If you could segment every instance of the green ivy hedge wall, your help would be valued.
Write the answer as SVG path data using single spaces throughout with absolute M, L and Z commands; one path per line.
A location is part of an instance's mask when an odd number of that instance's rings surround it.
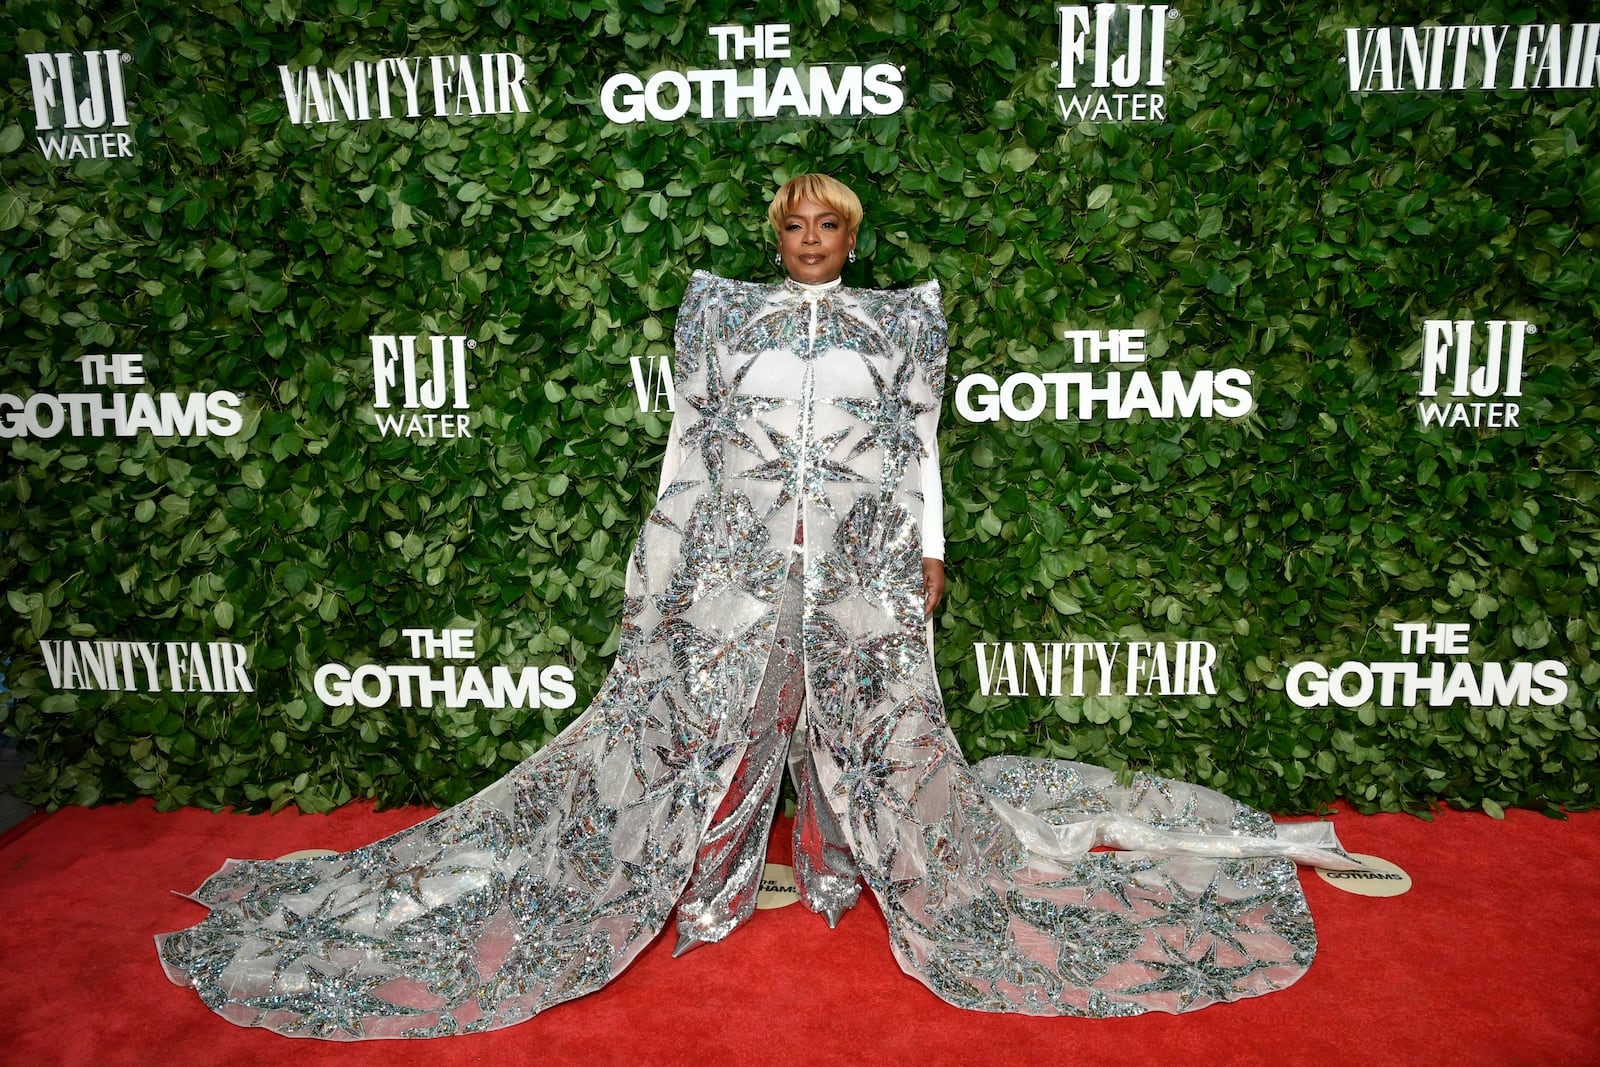
M 1600 523 L 1597 519 L 1597 90 L 1350 93 L 1343 64 L 1345 27 L 1571 22 L 1564 5 L 1181 1 L 1167 43 L 1166 122 L 1065 122 L 1056 99 L 1057 5 L 958 0 L 760 2 L 498 3 L 469 0 L 18 3 L 0 13 L 0 108 L 0 393 L 87 392 L 76 361 L 86 353 L 142 352 L 149 390 L 237 392 L 244 429 L 232 437 L 14 437 L 3 441 L 0 655 L 11 656 L 0 726 L 33 749 L 26 792 L 47 805 L 153 797 L 161 805 L 322 810 L 357 797 L 442 804 L 464 798 L 549 740 L 595 693 L 616 644 L 625 556 L 653 497 L 667 415 L 640 412 L 629 358 L 669 356 L 675 307 L 692 269 L 775 280 L 764 206 L 779 181 L 809 170 L 832 172 L 861 192 L 868 214 L 848 284 L 892 287 L 937 277 L 952 328 L 951 378 L 1071 369 L 1065 330 L 1146 329 L 1156 370 L 1246 367 L 1255 409 L 1243 418 L 962 420 L 947 397 L 942 434 L 951 589 L 935 637 L 951 720 L 969 757 L 1021 751 L 1194 778 L 1276 811 L 1312 811 L 1345 797 L 1361 810 L 1594 806 L 1600 666 Z M 711 26 L 785 23 L 796 62 L 901 65 L 908 106 L 896 114 L 843 119 L 612 124 L 597 103 L 611 73 L 719 66 Z M 1293 663 L 1399 660 L 1394 623 L 1470 623 L 1470 662 L 1560 661 L 1569 690 L 1560 705 L 1298 707 L 1284 692 Z M 341 69 L 357 58 L 500 53 L 524 59 L 528 113 L 293 124 L 277 67 Z M 570 666 L 578 701 L 566 710 L 326 707 L 313 692 L 319 665 L 407 662 L 406 627 L 472 629 L 479 662 Z M 1187 697 L 982 695 L 975 643 L 1155 639 L 1214 643 L 1216 692 Z M 1424 319 L 1531 322 L 1517 428 L 1422 428 L 1415 413 Z M 59 162 L 39 151 L 26 54 L 122 49 L 136 158 Z M 374 430 L 370 335 L 470 336 L 473 436 L 429 443 Z M 160 693 L 52 688 L 40 641 L 236 642 L 248 649 L 252 693 Z

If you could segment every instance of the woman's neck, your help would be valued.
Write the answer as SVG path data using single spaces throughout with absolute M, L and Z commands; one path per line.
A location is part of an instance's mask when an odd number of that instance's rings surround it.
M 791 277 L 786 279 L 788 284 L 797 288 L 803 292 L 817 292 L 830 290 L 841 286 L 842 278 L 837 277 L 829 281 L 814 284 L 797 281 Z

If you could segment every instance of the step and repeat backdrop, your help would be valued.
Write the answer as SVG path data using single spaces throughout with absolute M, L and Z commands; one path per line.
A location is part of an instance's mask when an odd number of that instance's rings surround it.
M 938 279 L 953 335 L 942 435 L 951 590 L 935 631 L 949 716 L 969 757 L 1019 751 L 1181 775 L 1278 811 L 1308 811 L 1345 797 L 1362 809 L 1593 807 L 1599 774 L 1600 520 L 1597 516 L 1600 27 L 1559 4 L 1302 2 L 1075 4 L 942 0 L 768 2 L 355 0 L 17 2 L 0 15 L 0 499 L 4 729 L 33 751 L 26 788 L 38 802 L 325 808 L 359 797 L 446 804 L 497 778 L 582 712 L 617 645 L 625 557 L 651 504 L 671 409 L 674 311 L 692 269 L 776 281 L 765 204 L 788 176 L 822 170 L 854 186 L 868 212 L 847 284 L 882 288 Z

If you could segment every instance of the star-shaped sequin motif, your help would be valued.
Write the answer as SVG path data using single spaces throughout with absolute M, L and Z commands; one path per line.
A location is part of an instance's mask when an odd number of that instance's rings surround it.
M 685 530 L 680 553 L 695 564 L 678 568 L 654 602 L 663 616 L 674 616 L 715 599 L 730 590 L 741 591 L 766 603 L 776 602 L 789 564 L 786 552 L 769 546 L 770 532 L 746 494 L 735 492 L 706 493 L 698 502 Z
M 682 431 L 682 443 L 685 448 L 699 448 L 708 473 L 719 479 L 724 469 L 726 448 L 731 445 L 760 456 L 760 446 L 741 428 L 743 422 L 786 403 L 780 398 L 750 395 L 740 392 L 741 383 L 756 361 L 748 361 L 738 368 L 731 379 L 723 378 L 722 363 L 728 353 L 713 345 L 706 355 L 706 387 L 703 393 L 685 395 L 684 399 L 699 417 Z
M 819 559 L 812 587 L 817 603 L 830 605 L 853 593 L 891 617 L 903 628 L 916 629 L 922 625 L 923 608 L 921 596 L 907 593 L 921 588 L 921 550 L 916 538 L 917 524 L 907 509 L 897 504 L 884 504 L 875 496 L 860 496 L 834 530 L 832 550 Z
M 583 726 L 583 734 L 599 746 L 603 760 L 619 749 L 627 750 L 635 779 L 642 785 L 648 780 L 642 762 L 646 746 L 644 735 L 652 727 L 660 727 L 659 721 L 650 709 L 673 682 L 670 673 L 643 677 L 615 672 L 608 679 L 602 697 L 596 699 L 596 714 Z
M 1016 916 L 1043 933 L 1058 946 L 1056 966 L 1061 975 L 1080 985 L 1088 985 L 1100 980 L 1113 968 L 1132 959 L 1145 943 L 1146 935 L 1138 926 L 1117 913 L 1094 907 L 1061 903 L 1032 896 L 1020 890 L 1013 890 L 1007 897 L 1008 905 Z
M 329 1038 L 346 1035 L 358 1038 L 363 1037 L 365 1021 L 375 1018 L 414 1016 L 422 1013 L 421 1009 L 407 1008 L 373 995 L 372 991 L 389 980 L 389 975 L 364 977 L 350 976 L 338 971 L 326 972 L 316 967 L 306 967 L 306 988 L 295 992 L 247 998 L 240 1002 L 263 1011 L 285 1010 L 298 1015 L 289 1032 L 304 1032 L 316 1037 Z
M 1194 792 L 1186 787 L 1180 788 L 1183 796 L 1180 802 L 1174 791 L 1173 780 L 1141 772 L 1136 774 L 1130 787 L 1126 811 L 1147 824 L 1163 830 L 1183 830 L 1201 833 L 1214 833 L 1217 829 L 1200 816 L 1198 799 Z
M 889 382 L 885 384 L 882 373 L 870 362 L 865 363 L 876 386 L 873 398 L 839 398 L 831 402 L 865 424 L 865 430 L 846 457 L 846 463 L 875 449 L 882 454 L 882 493 L 887 500 L 894 493 L 911 458 L 923 454 L 924 446 L 915 424 L 918 417 L 935 409 L 934 405 L 913 400 L 909 392 L 915 377 L 915 364 L 910 360 L 901 360 Z
M 791 437 L 763 423 L 762 427 L 777 452 L 776 456 L 745 472 L 742 476 L 750 479 L 782 482 L 780 491 L 766 514 L 769 518 L 795 499 L 803 497 L 833 516 L 834 510 L 826 488 L 831 483 L 862 482 L 862 476 L 844 464 L 829 458 L 833 450 L 852 431 L 848 429 L 802 438 Z
M 1185 951 L 1191 950 L 1202 937 L 1210 936 L 1214 945 L 1225 945 L 1238 955 L 1248 957 L 1248 953 L 1237 935 L 1246 928 L 1245 917 L 1262 907 L 1268 894 L 1255 894 L 1232 900 L 1220 891 L 1220 879 L 1214 876 L 1207 888 L 1197 896 L 1188 893 L 1172 879 L 1167 879 L 1167 887 L 1172 901 L 1167 910 L 1167 920 L 1176 921 L 1183 933 Z
M 811 676 L 814 690 L 826 690 L 831 698 L 844 701 L 846 705 L 873 707 L 887 698 L 891 685 L 904 683 L 926 657 L 926 645 L 906 632 L 896 631 L 885 633 L 853 633 L 825 611 L 816 610 L 806 618 L 806 643 L 812 662 Z
M 1057 761 L 1018 757 L 1005 757 L 991 762 L 1001 764 L 989 779 L 986 788 L 1001 799 L 1014 804 L 1023 803 L 1032 812 L 1055 825 L 1067 825 L 1081 820 L 1083 816 L 1110 813 L 1110 807 L 1103 792 L 1095 787 L 1072 765 Z
M 407 867 L 391 871 L 377 887 L 377 902 L 375 910 L 375 919 L 380 922 L 396 917 L 403 921 L 414 917 L 428 908 L 428 903 L 424 896 L 422 884 L 432 871 L 426 862 L 416 862 Z
M 695 732 L 684 725 L 678 731 L 671 746 L 656 746 L 656 753 L 662 769 L 661 774 L 648 788 L 647 797 L 654 800 L 665 798 L 667 802 L 662 824 L 675 824 L 685 813 L 702 813 L 713 793 L 722 789 L 724 769 L 729 758 L 738 750 L 739 746 L 714 742 L 709 736 Z
M 907 797 L 899 791 L 897 776 L 916 768 L 916 761 L 890 754 L 897 745 L 891 729 L 868 729 L 847 742 L 831 741 L 828 746 L 840 772 L 831 792 L 842 800 L 846 816 L 857 828 L 857 842 L 870 842 L 880 850 L 891 848 L 893 835 L 880 832 L 880 815 L 891 824 L 899 820 L 911 821 L 915 818 Z M 886 866 L 888 862 L 880 857 L 879 863 Z M 858 856 L 858 861 L 871 858 Z
M 1144 903 L 1157 896 L 1135 883 L 1135 876 L 1154 870 L 1161 866 L 1164 860 L 1136 859 L 1121 861 L 1112 853 L 1095 853 L 1070 867 L 1066 878 L 1048 884 L 1065 888 L 1077 888 L 1083 890 L 1085 904 L 1090 903 L 1097 893 L 1109 895 L 1131 911 L 1134 907 L 1134 899 L 1129 896 L 1130 891 L 1138 889 L 1141 894 L 1137 899 Z
M 667 619 L 658 629 L 658 635 L 671 650 L 673 664 L 685 684 L 666 690 L 673 718 L 693 723 L 701 732 L 716 733 L 730 716 L 746 711 L 759 686 L 761 665 L 770 646 L 771 627 L 777 616 L 773 609 L 746 627 L 723 633 L 693 625 L 681 616 Z M 752 650 L 761 658 L 752 657 Z
M 1163 960 L 1140 960 L 1141 965 L 1157 974 L 1152 980 L 1122 991 L 1128 994 L 1177 993 L 1177 1009 L 1183 1010 L 1202 1002 L 1237 999 L 1244 990 L 1244 981 L 1262 965 L 1254 963 L 1227 967 L 1218 963 L 1216 957 L 1217 946 L 1213 944 L 1197 958 L 1187 958 L 1182 948 L 1161 942 L 1167 958 Z
M 603 802 L 596 787 L 593 774 L 588 768 L 581 772 L 570 810 L 562 822 L 558 840 L 568 875 L 578 882 L 592 886 L 603 885 L 609 878 L 613 869 L 614 859 L 611 847 L 611 835 L 617 824 L 618 809 Z

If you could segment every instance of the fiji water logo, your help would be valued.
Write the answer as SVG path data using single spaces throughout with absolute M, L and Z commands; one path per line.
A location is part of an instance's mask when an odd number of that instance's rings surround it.
M 1170 5 L 1118 4 L 1059 6 L 1060 26 L 1059 74 L 1057 100 L 1063 119 L 1069 122 L 1162 122 L 1167 120 L 1165 94 L 1169 24 L 1178 21 L 1179 11 Z
M 418 335 L 373 335 L 369 337 L 374 383 L 374 421 L 381 435 L 422 439 L 450 439 L 471 437 L 476 412 L 472 411 L 467 370 L 467 353 L 478 348 L 478 342 L 463 335 L 432 336 L 424 348 Z
M 1422 427 L 1497 429 L 1519 427 L 1525 339 L 1538 329 L 1524 320 L 1454 320 L 1432 319 L 1424 321 L 1418 413 Z
M 63 162 L 108 158 L 131 158 L 135 153 L 128 115 L 128 99 L 123 69 L 132 57 L 114 48 L 81 52 L 28 53 L 25 57 L 29 72 L 38 144 L 47 159 Z

